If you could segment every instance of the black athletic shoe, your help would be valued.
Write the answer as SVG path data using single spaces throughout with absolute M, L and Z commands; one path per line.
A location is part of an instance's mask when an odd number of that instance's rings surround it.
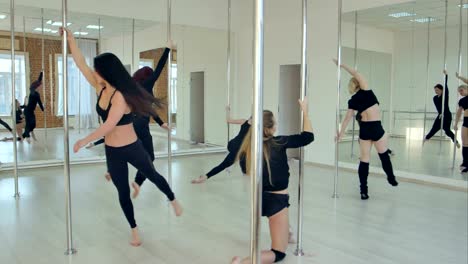
M 396 187 L 397 185 L 398 187 L 398 182 L 397 182 L 395 177 L 387 177 L 387 180 L 389 184 Z

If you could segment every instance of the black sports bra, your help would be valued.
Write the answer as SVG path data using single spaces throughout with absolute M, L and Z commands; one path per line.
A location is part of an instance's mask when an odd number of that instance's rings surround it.
M 117 90 L 114 90 L 114 91 L 109 100 L 109 103 L 107 109 L 103 109 L 99 106 L 99 102 L 101 98 L 103 92 L 105 88 L 102 88 L 97 100 L 96 106 L 96 110 L 98 114 L 104 122 L 107 120 L 110 109 L 112 105 L 111 102 L 114 95 Z M 117 124 L 117 126 L 121 126 L 126 125 L 133 123 L 133 114 L 131 113 L 127 113 L 129 114 L 124 114 Z

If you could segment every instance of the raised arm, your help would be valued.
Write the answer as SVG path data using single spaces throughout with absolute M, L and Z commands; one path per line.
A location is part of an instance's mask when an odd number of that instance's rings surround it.
M 144 88 L 150 87 L 152 88 L 159 77 L 167 62 L 169 53 L 171 51 L 172 45 L 173 44 L 169 44 L 170 47 L 166 47 L 156 67 L 151 76 L 146 79 L 142 84 Z
M 458 72 L 456 73 L 456 77 L 462 81 L 466 84 L 468 84 L 468 79 L 466 77 L 460 76 Z
M 114 96 L 111 101 L 112 106 L 110 109 L 109 115 L 106 121 L 96 130 L 83 139 L 80 140 L 75 143 L 74 150 L 75 154 L 81 148 L 85 146 L 89 143 L 96 140 L 104 137 L 112 131 L 116 126 L 119 121 L 125 113 L 127 108 L 127 105 L 123 96 L 120 92 L 116 92 Z
M 364 90 L 368 90 L 368 83 L 366 79 L 357 71 L 350 67 L 344 64 L 341 64 L 340 67 L 342 68 L 355 78 L 359 82 L 360 88 L 360 89 Z M 335 58 L 334 61 L 337 66 L 338 64 L 338 62 Z
M 299 99 L 299 104 L 301 108 L 303 116 L 304 124 L 302 133 L 298 135 L 293 135 L 285 137 L 286 142 L 285 143 L 285 147 L 288 148 L 297 148 L 305 146 L 309 144 L 314 140 L 314 136 L 312 127 L 310 119 L 308 113 L 308 102 L 307 97 L 303 100 Z
M 74 37 L 70 30 L 62 28 L 60 28 L 60 35 L 63 36 L 65 30 L 67 37 L 68 43 L 70 50 L 72 58 L 73 56 L 74 61 L 81 72 L 85 77 L 92 87 L 94 87 L 98 92 L 101 88 L 102 87 L 98 87 L 98 84 L 94 76 L 93 71 L 88 65 L 87 66 L 86 60 L 78 46 Z
M 446 70 L 444 70 L 445 78 L 444 94 L 445 94 L 444 104 L 447 105 L 448 105 L 449 101 L 449 97 L 448 80 L 448 75 Z
M 229 105 L 227 106 L 226 107 L 226 122 L 230 124 L 236 124 L 241 125 L 243 124 L 248 120 L 244 119 L 232 119 L 231 116 L 231 110 Z

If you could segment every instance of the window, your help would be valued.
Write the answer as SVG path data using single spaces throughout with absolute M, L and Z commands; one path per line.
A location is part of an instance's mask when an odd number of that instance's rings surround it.
M 79 70 L 71 57 L 68 57 L 68 107 L 69 115 L 74 115 L 78 114 L 78 104 L 76 99 L 79 95 L 80 79 L 80 74 Z M 58 83 L 57 106 L 57 116 L 63 116 L 63 70 L 63 58 L 61 54 L 56 57 L 56 61 L 58 76 Z
M 177 112 L 177 64 L 175 63 L 171 63 L 171 96 L 172 94 L 171 101 L 171 112 L 172 114 L 176 114 Z
M 0 116 L 11 116 L 11 105 L 12 100 L 11 89 L 12 80 L 11 67 L 11 55 L 8 53 L 0 53 Z M 26 69 L 25 54 L 16 54 L 15 59 L 15 71 L 16 75 L 15 78 L 16 98 L 22 104 L 27 93 L 26 82 Z
M 138 69 L 140 69 L 147 66 L 153 69 L 154 67 L 153 65 L 154 61 L 149 59 L 140 59 L 138 67 Z

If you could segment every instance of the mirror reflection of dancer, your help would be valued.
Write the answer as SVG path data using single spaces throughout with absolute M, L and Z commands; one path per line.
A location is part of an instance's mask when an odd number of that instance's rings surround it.
M 144 67 L 136 71 L 133 75 L 133 79 L 151 95 L 153 95 L 153 89 L 156 82 L 160 76 L 167 62 L 169 53 L 171 49 L 175 49 L 175 45 L 171 42 L 169 42 L 162 55 L 154 71 L 149 67 Z M 151 161 L 155 160 L 153 141 L 149 126 L 150 121 L 150 117 L 142 115 L 134 115 L 134 121 L 133 123 L 134 129 L 138 138 L 142 143 L 144 148 L 150 156 Z M 139 195 L 140 188 L 146 178 L 142 172 L 138 171 L 133 182 L 131 184 L 134 191 L 132 197 L 135 198 Z M 159 126 L 169 131 L 169 126 L 156 114 L 152 114 L 151 116 Z M 97 145 L 104 143 L 104 139 L 99 139 L 98 141 L 88 144 L 88 149 Z M 107 172 L 105 176 L 109 182 L 111 179 L 111 174 Z
M 164 177 L 156 171 L 150 157 L 137 137 L 133 125 L 134 114 L 145 115 L 156 114 L 153 106 L 162 107 L 162 102 L 141 88 L 131 77 L 121 62 L 114 54 L 108 53 L 101 54 L 94 58 L 94 71 L 87 65 L 85 59 L 77 45 L 73 34 L 67 29 L 67 38 L 72 56 L 77 66 L 90 84 L 99 95 L 96 106 L 96 111 L 104 122 L 97 130 L 75 143 L 73 150 L 77 152 L 92 141 L 105 137 L 105 150 L 107 167 L 118 192 L 120 205 L 131 228 L 132 235 L 131 246 L 141 246 L 141 241 L 134 216 L 134 210 L 130 194 L 130 187 L 128 181 L 128 167 L 129 163 L 140 171 L 162 191 L 171 203 L 176 216 L 181 216 L 182 208 Z M 59 32 L 63 35 L 64 30 L 62 27 Z
M 241 125 L 240 130 L 236 137 L 229 141 L 227 147 L 229 153 L 221 163 L 206 174 L 202 175 L 197 178 L 192 180 L 192 184 L 197 184 L 204 183 L 208 179 L 214 176 L 233 165 L 235 163 L 237 155 L 243 141 L 251 126 L 251 119 L 231 119 L 230 106 L 226 106 L 226 117 L 227 123 Z M 240 159 L 239 163 L 243 173 L 246 174 L 245 159 Z
M 360 128 L 359 134 L 360 158 L 360 162 L 358 171 L 360 183 L 360 189 L 361 199 L 365 200 L 369 199 L 367 182 L 369 171 L 370 152 L 372 145 L 376 148 L 382 163 L 382 167 L 386 174 L 388 183 L 393 186 L 398 186 L 394 173 L 393 168 L 388 150 L 388 141 L 387 136 L 381 124 L 380 115 L 379 103 L 373 91 L 369 89 L 366 79 L 359 73 L 355 70 L 343 64 L 339 66 L 352 75 L 348 87 L 349 91 L 352 96 L 348 103 L 348 110 L 345 118 L 342 123 L 340 132 L 337 136 L 337 140 L 341 141 L 349 122 L 357 111 Z M 336 60 L 333 61 L 337 64 Z
M 438 131 L 442 128 L 447 136 L 451 138 L 452 142 L 455 142 L 455 136 L 451 129 L 452 118 L 452 114 L 449 107 L 449 100 L 448 77 L 447 72 L 445 69 L 443 72 L 445 76 L 445 87 L 440 84 L 435 85 L 434 90 L 436 94 L 433 98 L 433 101 L 438 113 L 438 115 L 430 131 L 425 137 L 424 142 L 431 139 Z M 460 145 L 457 140 L 456 144 L 457 148 L 460 148 Z M 442 113 L 443 115 L 443 126 L 442 123 Z M 444 104 L 444 110 L 441 109 Z M 442 102 L 443 98 L 444 96 L 444 102 Z
M 271 249 L 261 251 L 261 263 L 266 264 L 275 263 L 283 260 L 286 256 L 286 252 L 289 241 L 289 200 L 288 187 L 290 175 L 287 154 L 287 149 L 303 147 L 309 144 L 314 140 L 314 136 L 310 120 L 308 116 L 308 106 L 307 97 L 303 101 L 299 100 L 304 119 L 304 129 L 302 133 L 297 135 L 283 136 L 274 136 L 276 129 L 276 122 L 272 112 L 267 110 L 263 111 L 263 169 L 262 216 L 268 217 L 271 242 Z M 245 138 L 239 151 L 238 158 L 245 157 L 247 171 L 250 171 L 252 130 L 250 129 Z M 251 263 L 250 257 L 242 259 L 239 257 L 234 257 L 231 264 L 244 264 Z
M 34 133 L 34 129 L 36 128 L 36 120 L 35 111 L 37 104 L 44 113 L 44 108 L 38 91 L 42 86 L 43 71 L 41 72 L 37 80 L 32 83 L 30 87 L 30 92 L 27 105 L 25 105 L 24 111 L 24 115 L 26 120 L 26 124 L 24 132 L 22 136 L 30 143 L 30 137 L 32 134 L 34 141 L 38 141 Z
M 16 132 L 17 140 L 21 142 L 22 142 L 23 138 L 22 136 L 23 132 L 24 124 L 24 118 L 23 114 L 22 107 L 17 99 L 15 99 L 16 103 Z M 12 141 L 15 139 L 12 137 L 6 137 L 1 140 L 2 141 Z M 9 131 L 13 133 L 12 129 L 5 123 L 7 127 L 6 127 Z M 1 119 L 0 121 L 3 122 Z
M 463 113 L 463 124 L 461 132 L 462 142 L 463 146 L 462 151 L 463 161 L 461 165 L 460 164 L 460 169 L 462 173 L 468 173 L 468 88 L 467 83 L 468 85 L 468 79 L 459 75 L 460 74 L 456 73 L 456 77 L 465 83 L 464 85 L 460 85 L 458 89 L 459 94 L 463 97 L 459 101 L 459 106 L 457 110 L 455 124 L 454 129 L 458 131 L 458 124 Z

